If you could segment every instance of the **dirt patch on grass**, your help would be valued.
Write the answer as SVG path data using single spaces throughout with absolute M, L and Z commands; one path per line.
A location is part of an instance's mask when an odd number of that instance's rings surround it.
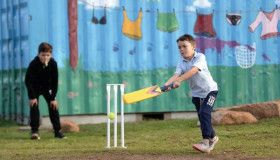
M 105 153 L 100 153 L 96 154 L 80 156 L 65 157 L 62 159 L 72 160 L 76 159 L 83 160 L 203 160 L 225 160 L 223 159 L 230 160 L 243 160 L 252 159 L 256 160 L 260 159 L 265 160 L 275 160 L 278 158 L 270 158 L 268 157 L 264 158 L 260 158 L 244 156 L 243 154 L 228 153 L 222 154 L 214 154 L 198 153 L 195 155 L 167 155 L 147 154 L 134 154 L 123 152 L 119 153 L 119 152 L 112 153 L 108 152 L 103 152 Z

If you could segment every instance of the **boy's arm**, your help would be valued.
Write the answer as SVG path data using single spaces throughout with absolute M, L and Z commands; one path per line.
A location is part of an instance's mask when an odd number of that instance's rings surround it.
M 33 77 L 34 71 L 33 71 L 34 69 L 32 63 L 31 63 L 28 68 L 26 74 L 25 78 L 25 82 L 27 89 L 28 93 L 28 97 L 29 99 L 33 99 L 36 98 L 36 92 L 34 88 L 34 75 Z
M 195 67 L 193 67 L 187 72 L 186 72 L 174 80 L 174 87 L 179 87 L 182 81 L 188 80 L 190 78 L 197 73 L 198 73 L 199 69 L 200 68 L 193 66 Z
M 180 75 L 175 74 L 170 78 L 169 79 L 164 85 L 165 86 L 167 86 L 174 82 L 179 76 Z
M 171 77 L 170 77 L 166 83 L 165 82 L 164 86 L 168 86 L 174 82 L 182 73 L 181 63 L 179 62 L 177 65 L 175 74 Z
M 52 91 L 51 96 L 51 100 L 55 100 L 57 92 L 58 86 L 58 72 L 57 63 L 55 62 L 53 66 L 54 67 L 52 75 L 53 80 L 51 85 L 52 85 L 51 87 Z

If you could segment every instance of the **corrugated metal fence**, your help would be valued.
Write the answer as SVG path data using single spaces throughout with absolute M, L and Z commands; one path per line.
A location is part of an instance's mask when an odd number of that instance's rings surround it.
M 0 84 L 0 100 L 1 104 L 0 111 L 0 117 L 4 117 L 7 119 L 11 119 L 16 120 L 19 122 L 23 122 L 24 118 L 28 116 L 28 107 L 26 107 L 28 100 L 26 100 L 26 94 L 25 87 L 23 82 L 24 78 L 24 69 L 29 60 L 28 54 L 29 50 L 29 20 L 28 5 L 27 1 L 1 1 L 1 25 L 0 30 L 1 36 L 0 40 L 1 48 L 0 52 L 1 54 L 1 58 L 0 64 L 1 68 L 0 75 L 1 73 Z
M 220 90 L 216 106 L 223 107 L 239 104 L 259 102 L 280 98 L 280 84 L 278 83 L 280 75 L 279 38 L 279 24 L 277 27 L 280 15 L 278 0 L 264 0 L 260 1 L 250 0 L 201 0 L 83 0 L 0 0 L 1 19 L 0 58 L 0 95 L 0 117 L 16 120 L 20 123 L 27 123 L 29 111 L 26 89 L 23 81 L 28 64 L 37 54 L 37 45 L 43 41 L 51 43 L 54 48 L 53 56 L 57 60 L 59 67 L 59 89 L 58 98 L 61 115 L 96 114 L 104 114 L 106 110 L 106 83 L 122 83 L 126 85 L 125 92 L 129 92 L 156 84 L 162 85 L 174 72 L 179 56 L 176 44 L 176 40 L 180 35 L 188 33 L 196 37 L 197 51 L 202 52 L 206 55 L 209 67 L 214 78 L 218 83 Z M 186 83 L 182 87 L 159 97 L 124 107 L 126 113 L 143 112 L 161 112 L 194 111 L 188 86 Z M 40 107 L 42 115 L 48 115 L 47 108 L 45 104 Z M 75 45 L 78 51 L 75 53 Z

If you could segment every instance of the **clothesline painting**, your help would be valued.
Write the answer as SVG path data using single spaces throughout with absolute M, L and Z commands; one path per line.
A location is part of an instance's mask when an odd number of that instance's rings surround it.
M 276 9 L 270 12 L 266 12 L 261 10 L 258 14 L 256 18 L 253 23 L 249 26 L 249 30 L 252 32 L 254 32 L 257 27 L 261 24 L 262 26 L 261 39 L 263 40 L 277 36 L 279 36 L 280 34 L 280 32 L 278 32 L 278 27 L 277 29 L 278 22 L 280 18 L 280 9 Z

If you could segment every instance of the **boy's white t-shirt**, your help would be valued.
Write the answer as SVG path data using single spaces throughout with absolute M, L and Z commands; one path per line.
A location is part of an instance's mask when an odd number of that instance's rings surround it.
M 178 64 L 175 73 L 177 75 L 181 75 L 188 71 L 193 67 L 197 67 L 200 71 L 194 75 L 189 79 L 188 78 L 190 88 L 192 93 L 192 97 L 206 98 L 207 95 L 212 91 L 218 91 L 218 87 L 216 82 L 213 79 L 208 69 L 205 55 L 201 53 L 195 51 L 194 56 L 191 60 L 181 59 Z

